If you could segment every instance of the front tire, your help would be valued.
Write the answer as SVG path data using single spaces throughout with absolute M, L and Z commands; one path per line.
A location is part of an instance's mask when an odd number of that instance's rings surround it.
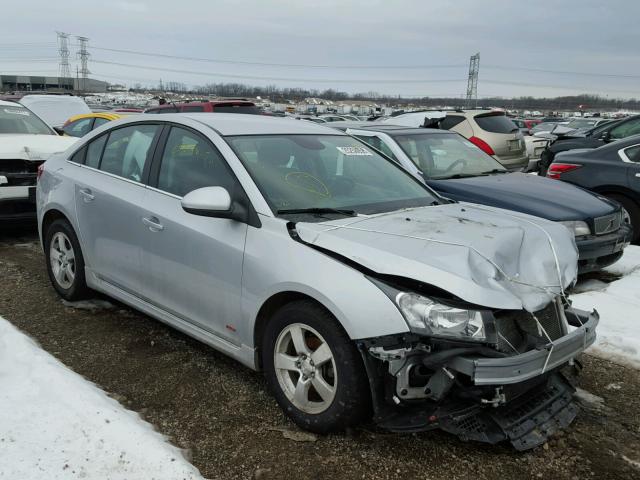
M 301 300 L 286 305 L 276 312 L 267 325 L 262 344 L 262 358 L 267 382 L 278 403 L 288 416 L 300 427 L 318 433 L 336 432 L 357 425 L 370 416 L 371 400 L 367 377 L 361 357 L 354 344 L 330 313 L 313 301 Z
M 89 297 L 89 290 L 85 282 L 84 261 L 81 249 L 76 235 L 71 226 L 66 220 L 58 219 L 51 223 L 45 234 L 44 247 L 48 274 L 53 287 L 62 298 L 69 301 L 75 301 Z

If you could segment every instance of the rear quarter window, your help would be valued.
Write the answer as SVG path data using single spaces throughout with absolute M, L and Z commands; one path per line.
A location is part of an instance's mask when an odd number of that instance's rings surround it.
M 456 115 L 447 115 L 440 123 L 439 125 L 441 129 L 448 130 L 454 127 L 464 121 L 465 117 Z
M 482 130 L 493 133 L 501 133 L 505 134 L 510 133 L 518 129 L 514 122 L 505 116 L 503 115 L 479 115 L 473 118 L 475 121 Z

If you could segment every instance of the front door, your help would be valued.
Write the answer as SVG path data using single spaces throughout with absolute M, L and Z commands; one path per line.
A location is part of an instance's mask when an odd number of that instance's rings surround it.
M 193 215 L 183 211 L 180 199 L 190 191 L 207 186 L 221 186 L 226 188 L 233 197 L 235 189 L 240 188 L 235 177 L 222 156 L 212 143 L 197 132 L 182 127 L 171 127 L 161 154 L 157 156 L 159 164 L 154 166 L 149 190 L 144 200 L 145 217 L 149 221 L 142 257 L 142 268 L 145 279 L 145 294 L 149 301 L 171 314 L 235 343 L 235 324 L 240 318 L 242 266 L 247 225 L 234 220 Z

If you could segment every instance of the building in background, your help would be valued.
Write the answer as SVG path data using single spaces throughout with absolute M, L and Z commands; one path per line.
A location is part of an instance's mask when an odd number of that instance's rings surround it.
M 58 77 L 54 76 L 0 75 L 0 91 L 49 91 L 53 92 L 68 91 L 73 91 L 97 93 L 102 93 L 107 91 L 109 84 L 106 82 L 89 78 Z

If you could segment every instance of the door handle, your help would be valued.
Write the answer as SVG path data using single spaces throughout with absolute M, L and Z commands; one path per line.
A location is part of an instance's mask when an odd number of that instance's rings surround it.
M 160 222 L 159 224 L 159 219 L 155 217 L 143 217 L 142 220 L 143 224 L 147 226 L 150 230 L 154 232 L 161 231 L 165 228 L 164 227 Z
M 95 196 L 93 195 L 91 190 L 87 188 L 84 188 L 79 190 L 79 192 L 83 195 L 85 203 L 86 202 L 90 202 L 94 200 L 95 198 Z

